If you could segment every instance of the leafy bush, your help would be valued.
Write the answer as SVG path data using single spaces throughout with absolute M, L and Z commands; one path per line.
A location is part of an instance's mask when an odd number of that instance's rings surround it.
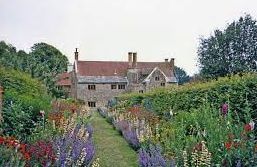
M 231 102 L 230 103 L 230 109 L 237 112 L 240 117 L 243 117 L 245 108 L 250 107 L 251 111 L 255 111 L 257 108 L 257 74 L 246 74 L 242 75 L 236 75 L 232 77 L 226 77 L 204 83 L 195 83 L 187 84 L 183 86 L 176 87 L 172 87 L 167 89 L 157 89 L 151 92 L 143 94 L 136 93 L 123 95 L 118 98 L 119 104 L 123 101 L 127 100 L 127 105 L 124 107 L 132 106 L 136 103 L 142 104 L 144 106 L 150 111 L 153 111 L 161 116 L 166 117 L 172 110 L 174 114 L 180 111 L 189 111 L 193 109 L 197 109 L 203 105 L 207 102 L 213 105 L 218 109 L 221 104 L 227 101 Z M 250 112 L 253 118 L 257 118 L 257 112 Z M 245 100 L 248 100 L 250 106 L 246 106 Z
M 35 124 L 38 120 L 39 116 L 39 111 L 44 110 L 47 112 L 50 108 L 50 98 L 46 92 L 46 88 L 38 81 L 32 78 L 28 75 L 24 73 L 10 69 L 6 69 L 0 66 L 0 84 L 4 87 L 3 106 L 3 113 L 4 123 L 1 125 L 4 131 L 3 130 L 4 135 L 15 136 L 19 139 L 25 140 L 26 136 L 30 134 L 35 126 Z
M 251 123 L 251 119 L 248 115 L 249 111 L 245 111 L 245 115 L 244 120 L 249 123 L 246 124 L 238 119 L 233 119 L 231 115 L 233 111 L 228 110 L 226 114 L 208 105 L 195 109 L 191 110 L 191 112 L 179 112 L 171 122 L 163 121 L 160 130 L 160 142 L 163 147 L 166 154 L 176 157 L 176 163 L 181 166 L 184 162 L 185 156 L 187 157 L 188 163 L 192 165 L 196 160 L 194 159 L 206 153 L 205 157 L 201 158 L 202 162 L 206 157 L 206 161 L 210 162 L 214 165 L 217 165 L 225 163 L 229 166 L 236 166 L 237 161 L 240 160 L 240 164 L 253 166 L 257 165 L 256 162 L 257 155 L 255 151 L 255 147 L 256 143 L 255 139 L 253 123 Z M 203 140 L 206 143 L 204 148 L 205 152 L 201 153 L 203 144 L 202 145 Z M 188 155 L 183 155 L 185 151 Z

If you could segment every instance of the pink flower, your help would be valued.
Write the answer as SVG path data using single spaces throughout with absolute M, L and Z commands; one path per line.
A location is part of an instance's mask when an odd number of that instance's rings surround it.
M 244 130 L 247 132 L 251 131 L 252 128 L 250 124 L 246 124 L 244 127 Z
M 221 107 L 221 114 L 224 116 L 226 116 L 228 112 L 228 107 L 229 107 L 227 103 L 224 103 Z

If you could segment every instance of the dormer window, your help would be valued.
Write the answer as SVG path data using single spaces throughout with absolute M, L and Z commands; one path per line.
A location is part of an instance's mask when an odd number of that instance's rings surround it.
M 159 81 L 160 80 L 159 76 L 156 76 L 155 79 L 155 81 Z

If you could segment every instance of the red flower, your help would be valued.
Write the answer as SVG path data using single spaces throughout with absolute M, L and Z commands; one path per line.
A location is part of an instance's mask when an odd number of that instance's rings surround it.
M 244 127 L 244 129 L 246 132 L 250 132 L 252 128 L 250 124 L 246 124 Z
M 0 144 L 4 144 L 5 139 L 2 137 L 0 137 Z
M 25 159 L 28 160 L 30 160 L 30 154 L 26 152 L 26 153 L 23 154 Z
M 19 150 L 20 148 L 20 151 L 24 153 L 26 151 L 26 147 L 25 144 L 21 144 Z
M 229 150 L 232 148 L 233 142 L 225 142 L 225 147 L 228 151 Z

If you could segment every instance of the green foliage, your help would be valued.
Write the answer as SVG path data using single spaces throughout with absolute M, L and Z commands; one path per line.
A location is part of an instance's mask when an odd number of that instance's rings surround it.
M 198 49 L 198 57 L 201 70 L 201 75 L 207 78 L 216 78 L 220 76 L 225 76 L 229 74 L 233 74 L 245 72 L 249 72 L 256 71 L 257 67 L 256 63 L 257 59 L 256 57 L 257 51 L 257 26 L 256 21 L 250 15 L 246 15 L 238 20 L 231 23 L 223 30 L 215 30 L 213 35 L 207 38 L 202 38 L 200 41 L 200 45 Z
M 43 124 L 43 120 L 42 120 L 40 121 L 39 121 L 37 126 L 33 129 L 33 131 L 31 135 L 27 137 L 27 142 L 30 143 L 34 143 L 41 140 L 46 141 L 52 141 L 54 140 L 56 136 L 60 136 L 61 135 L 61 131 L 57 128 L 54 128 L 52 123 L 46 121 L 44 126 Z
M 7 146 L 1 146 L 0 144 L 0 166 L 8 166 L 23 167 L 25 166 L 25 162 L 26 161 L 22 160 L 22 155 L 17 153 L 14 149 L 6 147 Z
M 4 88 L 4 93 L 3 114 L 4 122 L 2 126 L 5 135 L 15 136 L 19 139 L 25 139 L 28 134 L 30 134 L 35 125 L 35 122 L 37 122 L 40 110 L 44 110 L 47 112 L 50 108 L 50 98 L 46 92 L 46 88 L 38 81 L 32 78 L 27 74 L 14 70 L 6 68 L 0 67 L 0 83 Z
M 173 87 L 166 89 L 158 89 L 148 93 L 142 94 L 128 94 L 118 97 L 119 101 L 128 100 L 127 104 L 131 104 L 136 98 L 145 99 L 141 101 L 151 104 L 152 109 L 151 110 L 162 116 L 169 114 L 171 110 L 175 114 L 181 111 L 189 111 L 193 109 L 196 109 L 203 105 L 207 102 L 212 104 L 217 109 L 219 109 L 220 105 L 225 102 L 229 100 L 230 102 L 230 107 L 232 111 L 237 112 L 240 117 L 242 117 L 246 108 L 249 107 L 253 111 L 257 110 L 257 101 L 256 97 L 257 91 L 257 74 L 245 74 L 241 76 L 237 75 L 230 77 L 219 78 L 219 79 L 204 83 L 192 83 L 177 87 Z M 257 118 L 257 115 L 254 111 L 250 113 L 253 118 Z M 247 99 L 249 103 L 249 106 L 246 106 L 245 102 Z
M 176 157 L 176 161 L 179 166 L 183 166 L 183 150 L 185 150 L 189 153 L 191 153 L 198 148 L 201 141 L 205 141 L 209 151 L 211 154 L 212 164 L 215 164 L 215 166 L 222 164 L 223 161 L 227 161 L 227 166 L 236 166 L 236 161 L 240 160 L 242 165 L 243 164 L 252 166 L 256 166 L 256 162 L 255 145 L 253 132 L 244 132 L 244 123 L 236 119 L 232 119 L 230 113 L 225 117 L 219 114 L 220 111 L 212 108 L 208 103 L 206 106 L 203 106 L 196 110 L 192 110 L 190 113 L 186 112 L 182 112 L 178 113 L 174 119 L 169 122 L 163 121 L 160 131 L 160 141 L 162 145 L 165 149 L 166 154 Z
M 51 93 L 55 96 L 56 95 L 60 96 L 59 91 L 55 86 L 56 80 L 55 80 L 58 74 L 65 72 L 67 69 L 68 61 L 67 57 L 62 54 L 59 50 L 52 46 L 45 43 L 37 43 L 31 48 L 30 59 L 31 59 L 30 70 L 31 76 L 34 77 L 38 78 L 43 81 L 46 85 L 48 89 L 49 93 Z
M 175 66 L 175 74 L 178 81 L 178 84 L 181 85 L 190 81 L 190 77 L 189 76 L 184 69 L 183 69 L 179 67 Z
M 64 92 L 55 86 L 57 75 L 67 70 L 68 59 L 59 50 L 52 46 L 45 43 L 38 43 L 34 45 L 31 49 L 31 53 L 27 54 L 27 53 L 21 50 L 17 52 L 15 47 L 11 45 L 6 44 L 4 41 L 0 41 L 0 64 L 5 67 L 11 68 L 25 72 L 30 74 L 34 78 L 41 80 L 47 87 L 48 92 L 54 96 L 59 97 L 63 96 Z

